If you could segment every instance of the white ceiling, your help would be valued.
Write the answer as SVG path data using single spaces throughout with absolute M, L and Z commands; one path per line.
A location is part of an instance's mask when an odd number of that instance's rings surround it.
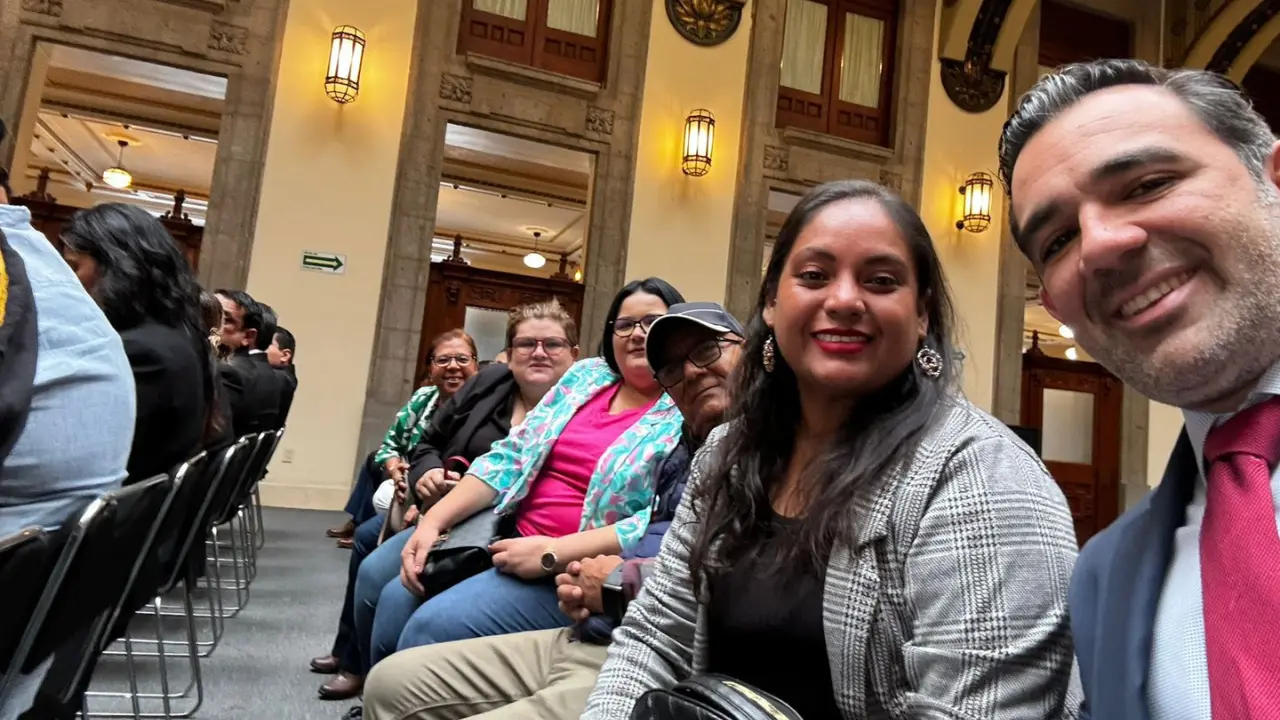
M 50 45 L 51 67 L 66 69 L 113 78 L 151 87 L 220 100 L 225 98 L 227 83 L 225 78 L 193 72 L 158 64 L 61 45 Z
M 102 171 L 117 164 L 119 153 L 116 139 L 125 139 L 130 143 L 123 156 L 123 165 L 134 177 L 135 185 L 142 189 L 171 190 L 182 189 L 193 195 L 208 197 L 217 146 L 216 142 L 197 139 L 185 139 L 178 135 L 133 127 L 126 129 L 119 124 L 41 110 L 32 140 L 33 163 L 40 166 L 62 167 L 80 181 L 101 184 Z
M 466 238 L 474 237 L 509 240 L 508 244 L 528 249 L 533 247 L 533 230 L 539 230 L 543 233 L 537 247 L 547 254 L 577 249 L 583 238 L 585 227 L 584 210 L 562 207 L 549 207 L 544 203 L 509 197 L 503 197 L 496 193 L 460 186 L 456 188 L 441 184 L 436 223 L 437 235 L 460 233 Z
M 544 143 L 536 142 L 461 125 L 449 123 L 446 128 L 446 145 L 518 161 L 589 174 L 592 170 L 592 158 L 590 154 Z

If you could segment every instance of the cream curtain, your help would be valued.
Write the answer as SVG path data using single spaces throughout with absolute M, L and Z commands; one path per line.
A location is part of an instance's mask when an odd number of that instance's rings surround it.
M 521 21 L 526 20 L 527 10 L 527 0 L 472 0 L 474 9 Z
M 883 65 L 884 21 L 853 13 L 845 13 L 844 42 L 840 70 L 839 99 L 844 102 L 872 108 L 879 107 Z
M 599 4 L 598 0 L 549 0 L 548 9 L 547 26 L 552 29 L 593 37 L 597 35 Z
M 815 94 L 822 94 L 822 77 L 828 7 L 810 0 L 788 0 L 784 29 L 784 44 L 781 68 L 781 85 L 792 89 Z

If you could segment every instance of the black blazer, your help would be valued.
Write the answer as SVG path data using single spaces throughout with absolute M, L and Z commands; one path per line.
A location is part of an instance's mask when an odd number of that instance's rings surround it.
M 416 505 L 419 501 L 413 489 L 415 482 L 430 470 L 443 467 L 444 460 L 454 457 L 463 457 L 470 461 L 487 452 L 492 442 L 506 437 L 510 429 L 510 410 L 513 393 L 518 391 L 514 377 L 506 364 L 493 364 L 482 369 L 436 411 L 420 441 L 409 453 L 410 470 L 408 474 L 409 498 Z
M 130 481 L 138 481 L 169 471 L 196 453 L 201 448 L 208 400 L 205 388 L 205 363 L 207 359 L 203 346 L 185 330 L 149 321 L 119 333 L 134 376 L 137 398 L 137 414 L 131 452 L 127 467 Z
M 289 411 L 291 407 L 298 383 L 294 367 L 290 365 L 282 368 L 273 368 L 281 386 L 281 391 L 277 422 L 277 430 L 286 424 Z
M 277 429 L 281 394 L 280 381 L 271 367 L 264 352 L 249 354 L 247 350 L 240 350 L 219 366 L 224 388 L 229 396 L 234 434 L 238 437 L 248 434 Z

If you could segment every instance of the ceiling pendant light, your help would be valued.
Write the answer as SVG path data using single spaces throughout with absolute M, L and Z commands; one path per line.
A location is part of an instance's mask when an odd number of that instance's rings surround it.
M 540 269 L 545 266 L 547 261 L 546 257 L 537 251 L 537 247 L 538 241 L 542 233 L 539 231 L 534 231 L 533 234 L 535 242 L 534 250 L 524 256 L 523 261 L 525 265 L 531 269 Z
M 120 149 L 116 165 L 105 170 L 102 175 L 102 181 L 110 187 L 123 190 L 131 187 L 133 180 L 132 176 L 123 166 L 123 156 L 124 150 L 128 147 L 129 142 L 125 140 L 117 140 Z

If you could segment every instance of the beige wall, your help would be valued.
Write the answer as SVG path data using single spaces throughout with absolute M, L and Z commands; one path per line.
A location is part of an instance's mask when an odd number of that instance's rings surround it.
M 736 32 L 726 43 L 712 47 L 699 47 L 680 37 L 667 19 L 663 0 L 654 0 L 640 125 L 626 274 L 628 280 L 657 275 L 671 282 L 687 299 L 722 302 L 724 297 L 740 142 L 751 21 L 749 5 Z M 684 119 L 692 109 L 708 108 L 717 119 L 711 173 L 701 177 L 686 177 L 680 168 Z
M 28 177 L 31 158 L 31 143 L 51 58 L 49 45 L 41 43 L 36 45 L 31 64 L 31 73 L 29 78 L 19 127 L 9 129 L 17 140 L 14 151 L 14 156 L 10 172 L 10 185 L 15 195 L 21 195 L 35 190 L 36 184 L 35 179 Z M 61 201 L 61 193 L 51 193 Z
M 342 506 L 351 485 L 373 339 L 405 103 L 417 0 L 380 0 L 355 4 L 349 0 L 291 0 L 289 7 L 272 118 L 266 165 L 247 288 L 258 299 L 272 305 L 298 340 L 299 385 L 286 433 L 261 492 L 267 504 L 334 509 Z M 323 86 L 331 31 L 340 24 L 351 24 L 366 32 L 367 44 L 359 99 L 342 107 L 325 97 Z M 348 264 L 343 276 L 300 270 L 303 249 L 344 254 Z
M 972 403 L 990 411 L 993 399 L 999 278 L 999 250 L 1004 221 L 1004 197 L 997 184 L 992 194 L 992 224 L 980 235 L 956 229 L 955 223 L 962 215 L 962 198 L 957 189 L 971 172 L 984 171 L 995 176 L 997 166 L 996 145 L 1007 112 L 1007 102 L 1003 98 L 990 110 L 978 115 L 959 109 L 948 97 L 940 81 L 940 66 L 935 52 L 930 82 L 929 105 L 924 151 L 920 213 L 935 242 L 952 295 L 958 321 L 957 338 L 966 356 L 963 366 L 963 390 Z

